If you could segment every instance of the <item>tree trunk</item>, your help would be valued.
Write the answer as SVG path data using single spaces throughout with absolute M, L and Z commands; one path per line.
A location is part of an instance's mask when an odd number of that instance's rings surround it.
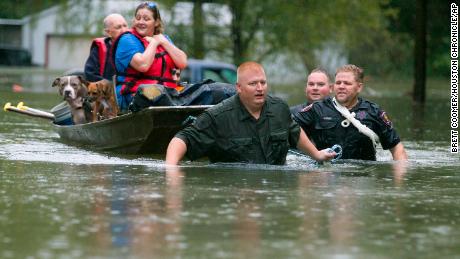
M 414 54 L 415 56 L 415 79 L 413 95 L 413 100 L 417 103 L 421 104 L 425 103 L 426 95 L 426 50 L 427 46 L 426 33 L 426 26 L 427 0 L 417 0 L 415 8 L 416 15 L 415 24 L 415 50 Z
M 204 30 L 203 25 L 204 27 L 203 16 L 203 12 L 202 8 L 203 0 L 195 0 L 194 2 L 193 13 L 193 40 L 192 57 L 198 58 L 199 59 L 203 59 L 205 55 L 204 46 Z
M 231 33 L 233 44 L 233 64 L 239 65 L 243 62 L 244 56 L 244 51 L 242 29 L 242 21 L 245 3 L 245 0 L 232 0 L 229 4 L 233 16 L 232 18 L 231 29 Z

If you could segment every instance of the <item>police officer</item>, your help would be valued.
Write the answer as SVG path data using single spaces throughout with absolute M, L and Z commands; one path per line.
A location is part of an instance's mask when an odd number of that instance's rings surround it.
M 389 149 L 392 155 L 394 160 L 407 160 L 407 155 L 400 139 L 386 113 L 382 110 L 374 103 L 358 97 L 363 87 L 363 70 L 355 65 L 346 65 L 337 69 L 335 81 L 333 88 L 335 94 L 334 98 L 329 97 L 320 102 L 316 102 L 308 106 L 298 113 L 294 114 L 294 120 L 297 121 L 319 149 L 329 147 L 335 144 L 341 145 L 343 150 L 342 159 L 376 160 L 375 145 L 379 140 L 384 150 Z
M 239 162 L 265 164 L 285 164 L 288 149 L 297 147 L 319 161 L 329 160 L 336 154 L 317 150 L 299 126 L 292 120 L 288 105 L 281 100 L 267 95 L 268 87 L 264 70 L 262 66 L 255 62 L 245 62 L 238 67 L 237 74 L 237 94 L 204 112 L 192 125 L 179 132 L 170 142 L 166 153 L 166 164 L 177 165 L 184 155 L 193 160 L 207 156 L 211 162 Z
M 311 72 L 307 77 L 307 82 L 305 87 L 305 91 L 306 103 L 299 104 L 290 108 L 292 114 L 299 112 L 310 104 L 316 101 L 321 100 L 328 96 L 331 92 L 331 85 L 327 71 L 321 68 L 314 68 Z

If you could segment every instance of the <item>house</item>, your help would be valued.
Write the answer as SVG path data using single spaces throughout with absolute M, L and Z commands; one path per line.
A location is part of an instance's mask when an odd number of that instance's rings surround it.
M 133 1 L 122 1 L 118 0 L 114 1 L 70 1 L 65 4 L 54 6 L 39 13 L 27 16 L 21 20 L 22 26 L 22 48 L 29 50 L 31 54 L 32 63 L 49 69 L 62 70 L 66 70 L 76 68 L 82 69 L 88 56 L 92 39 L 96 37 L 101 37 L 103 28 L 102 21 L 105 15 L 114 12 L 125 14 L 129 11 L 134 9 L 137 3 Z
M 0 19 L 0 46 L 20 46 L 21 44 L 21 38 L 22 20 L 18 19 Z
M 124 15 L 130 24 L 135 7 L 141 2 L 137 0 L 68 0 L 67 3 L 55 6 L 36 14 L 30 15 L 19 20 L 10 20 L 0 19 L 0 46 L 3 38 L 13 42 L 12 45 L 20 46 L 30 52 L 32 64 L 55 70 L 83 69 L 86 60 L 88 56 L 92 38 L 103 36 L 103 29 L 102 20 L 107 14 L 116 12 Z M 297 82 L 305 79 L 305 68 L 301 65 L 301 61 L 294 57 L 279 53 L 263 61 L 267 74 L 271 76 L 270 82 L 274 82 L 284 84 L 288 81 Z M 160 1 L 161 17 L 166 24 L 187 25 L 192 24 L 193 2 L 177 2 L 169 13 L 168 8 L 163 8 Z M 206 15 L 207 23 L 215 24 L 227 30 L 231 22 L 231 14 L 227 7 L 212 3 L 202 5 L 205 13 L 212 9 L 213 15 Z M 329 48 L 317 53 L 323 60 L 322 64 L 331 64 L 333 65 L 322 65 L 327 68 L 336 67 L 338 63 L 344 63 L 344 59 L 335 48 Z M 228 56 L 226 60 L 220 53 L 206 53 L 206 58 L 222 61 L 230 61 Z M 212 41 L 208 34 L 207 40 Z
M 15 53 L 21 51 L 30 53 L 30 59 L 32 64 L 54 70 L 66 70 L 74 68 L 82 69 L 88 56 L 92 38 L 103 36 L 103 27 L 102 20 L 107 14 L 116 12 L 121 14 L 128 18 L 132 16 L 132 12 L 137 5 L 139 1 L 121 0 L 84 0 L 80 1 L 70 0 L 66 3 L 54 6 L 38 13 L 27 16 L 21 19 L 0 19 L 0 50 L 5 50 L 5 52 Z
M 0 65 L 14 66 L 29 65 L 31 64 L 31 60 L 29 52 L 26 50 L 22 49 L 21 42 L 22 20 L 16 19 L 0 19 Z
M 0 46 L 2 42 L 2 37 L 10 39 L 12 45 L 18 46 L 30 52 L 32 64 L 55 70 L 82 69 L 88 56 L 92 39 L 103 35 L 103 27 L 102 20 L 108 13 L 119 13 L 125 16 L 130 25 L 134 10 L 140 2 L 136 0 L 69 0 L 68 2 L 25 17 L 19 20 L 12 20 L 0 19 Z M 192 16 L 193 3 L 179 2 L 173 8 L 175 24 L 191 24 Z M 160 7 L 162 18 L 167 25 L 171 19 L 171 13 L 165 8 Z M 226 19 L 220 19 L 219 22 L 229 23 L 231 18 L 226 15 Z M 9 31 L 9 35 L 3 32 Z

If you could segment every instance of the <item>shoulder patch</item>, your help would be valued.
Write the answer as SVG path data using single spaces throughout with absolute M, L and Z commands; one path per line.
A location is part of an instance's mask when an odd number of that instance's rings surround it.
M 312 108 L 313 104 L 314 103 L 310 104 L 304 108 L 300 110 L 302 111 L 300 112 L 304 112 L 308 111 Z
M 197 129 L 199 130 L 203 130 L 209 127 L 210 127 L 211 123 L 211 119 L 210 115 L 205 112 L 204 112 L 196 118 L 192 125 Z
M 208 109 L 207 111 L 214 116 L 218 116 L 223 113 L 229 110 L 230 110 L 234 109 L 233 105 L 229 104 L 228 103 L 227 99 L 220 103 Z
M 380 117 L 385 124 L 389 127 L 392 128 L 392 123 L 390 119 L 389 118 L 389 117 L 386 112 L 382 110 L 379 117 Z

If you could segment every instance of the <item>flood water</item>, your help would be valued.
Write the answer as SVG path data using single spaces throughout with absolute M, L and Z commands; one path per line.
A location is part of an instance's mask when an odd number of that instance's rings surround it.
M 378 150 L 378 162 L 345 161 L 337 164 L 319 166 L 307 158 L 289 154 L 286 166 L 257 166 L 218 164 L 210 165 L 205 162 L 185 163 L 178 171 L 163 167 L 163 157 L 139 156 L 123 156 L 86 150 L 61 143 L 58 136 L 48 121 L 0 111 L 0 258 L 276 258 L 460 258 L 460 155 L 449 153 L 449 100 L 445 97 L 432 98 L 424 108 L 412 107 L 407 96 L 370 98 L 386 108 L 402 138 L 410 159 L 408 164 L 392 163 L 389 151 Z M 0 93 L 1 106 L 8 100 L 16 105 L 19 100 L 34 108 L 49 109 L 60 100 L 55 93 L 26 92 L 17 94 L 2 89 Z

